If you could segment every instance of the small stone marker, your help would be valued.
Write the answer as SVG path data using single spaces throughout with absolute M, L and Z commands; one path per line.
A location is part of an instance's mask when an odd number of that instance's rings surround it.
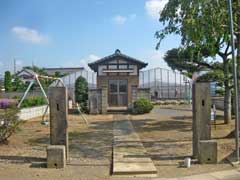
M 47 167 L 50 168 L 64 168 L 66 165 L 66 157 L 65 146 L 63 145 L 49 145 L 47 148 Z
M 199 160 L 201 164 L 216 164 L 217 162 L 217 141 L 215 140 L 201 140 L 200 143 Z
M 67 97 L 67 91 L 66 87 L 50 87 L 49 90 L 49 96 L 50 116 L 50 144 L 53 145 L 65 145 L 66 151 L 66 158 L 68 158 L 68 133 L 67 129 L 68 125 L 67 123 L 68 111 L 67 106 L 68 102 Z
M 209 83 L 205 83 L 199 82 L 201 83 L 195 83 L 193 84 L 192 95 L 193 103 L 192 107 L 193 117 L 193 122 L 192 126 L 193 134 L 193 156 L 194 158 L 198 158 L 199 153 L 200 149 L 199 144 L 200 140 L 210 140 L 211 138 L 211 129 L 210 125 L 211 111 L 211 102 L 210 89 L 210 85 Z

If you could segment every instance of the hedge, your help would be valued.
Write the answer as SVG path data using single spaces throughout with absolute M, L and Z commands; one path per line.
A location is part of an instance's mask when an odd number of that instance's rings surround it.
M 35 96 L 37 97 L 29 97 L 25 98 L 21 105 L 21 108 L 31 107 L 35 106 L 39 106 L 47 104 L 47 102 L 45 98 L 46 97 L 39 96 Z

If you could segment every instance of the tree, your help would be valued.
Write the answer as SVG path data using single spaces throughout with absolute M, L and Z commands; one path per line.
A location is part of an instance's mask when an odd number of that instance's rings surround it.
M 4 87 L 6 92 L 12 91 L 12 79 L 10 71 L 6 71 L 5 73 L 4 80 Z
M 56 71 L 54 75 L 55 77 L 59 78 L 63 77 L 67 75 L 67 73 L 62 73 L 58 71 Z
M 181 36 L 181 43 L 183 49 L 188 49 L 191 57 L 195 56 L 193 63 L 199 64 L 200 63 L 204 63 L 211 70 L 218 70 L 211 66 L 216 63 L 214 62 L 218 62 L 217 57 L 220 56 L 223 63 L 225 92 L 224 101 L 225 108 L 224 109 L 224 117 L 225 123 L 229 123 L 231 116 L 231 94 L 230 87 L 231 85 L 229 79 L 230 75 L 229 70 L 229 61 L 228 57 L 231 53 L 229 50 L 230 43 L 229 28 L 228 26 L 229 22 L 228 13 L 227 2 L 223 0 L 214 1 L 204 0 L 169 0 L 161 13 L 159 21 L 164 24 L 164 28 L 156 32 L 156 36 L 159 40 L 157 46 L 157 50 L 159 47 L 162 39 L 164 39 L 167 35 L 172 34 L 176 34 Z
M 23 82 L 21 80 L 17 75 L 14 79 L 13 85 L 13 89 L 14 91 L 18 91 L 25 90 L 26 89 Z
M 23 69 L 29 69 L 40 75 L 47 76 L 48 76 L 47 72 L 42 68 L 40 68 L 36 66 L 25 66 L 27 67 L 23 67 Z M 44 89 L 47 89 L 49 85 L 54 81 L 50 79 L 44 79 L 40 78 L 39 80 Z M 32 87 L 32 89 L 35 89 L 36 88 L 36 84 L 35 83 Z
M 75 88 L 75 98 L 76 102 L 80 104 L 81 110 L 84 112 L 88 112 L 87 104 L 88 100 L 88 84 L 85 78 L 81 76 L 80 76 L 76 79 Z
M 169 50 L 168 50 L 165 55 L 164 58 L 165 61 L 172 70 L 177 70 L 184 73 L 189 77 L 191 78 L 194 72 L 206 70 L 215 68 L 217 67 L 216 64 L 210 63 L 206 63 L 203 58 L 199 59 L 196 54 L 192 56 L 191 55 L 189 52 L 191 52 L 186 48 L 187 49 L 179 48 L 174 48 Z

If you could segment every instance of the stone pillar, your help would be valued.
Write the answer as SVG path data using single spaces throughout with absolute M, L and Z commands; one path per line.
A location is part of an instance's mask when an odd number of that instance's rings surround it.
M 102 86 L 102 100 L 101 101 L 102 105 L 101 109 L 102 113 L 103 114 L 107 113 L 108 103 L 108 91 L 107 86 Z
M 68 133 L 67 128 L 68 126 L 67 122 L 68 114 L 68 110 L 67 106 L 68 100 L 67 91 L 66 87 L 50 87 L 49 90 L 49 96 L 50 116 L 50 144 L 53 145 L 65 145 L 66 149 L 66 157 L 68 157 Z
M 102 95 L 101 91 L 102 93 L 101 89 L 90 89 L 89 88 L 88 93 L 89 113 L 92 114 L 97 114 L 101 113 L 101 108 L 102 104 L 101 101 L 102 97 L 101 93 Z
M 132 87 L 132 91 L 131 94 L 132 92 L 132 97 L 131 102 L 129 102 L 128 108 L 130 111 L 133 107 L 134 102 L 137 100 L 137 87 Z
M 211 105 L 210 88 L 210 84 L 208 83 L 195 83 L 193 84 L 192 95 L 192 109 L 193 121 L 192 125 L 193 137 L 192 141 L 193 147 L 193 156 L 194 158 L 198 158 L 200 149 L 199 146 L 200 140 L 210 140 L 211 138 L 210 120 L 211 110 Z

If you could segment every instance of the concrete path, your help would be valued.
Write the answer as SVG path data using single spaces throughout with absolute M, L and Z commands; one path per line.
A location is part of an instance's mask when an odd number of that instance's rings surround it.
M 177 178 L 170 178 L 172 179 L 164 178 L 157 178 L 153 180 L 240 180 L 240 170 L 238 169 L 233 169 L 235 170 L 230 170 L 214 172 L 210 173 L 196 175 L 188 176 Z
M 147 155 L 146 151 L 139 137 L 136 132 L 135 132 L 131 122 L 128 120 L 127 115 L 115 115 L 115 119 L 113 127 L 114 138 L 113 147 L 113 175 L 131 175 L 148 176 L 155 177 L 157 174 L 157 170 L 152 161 Z

